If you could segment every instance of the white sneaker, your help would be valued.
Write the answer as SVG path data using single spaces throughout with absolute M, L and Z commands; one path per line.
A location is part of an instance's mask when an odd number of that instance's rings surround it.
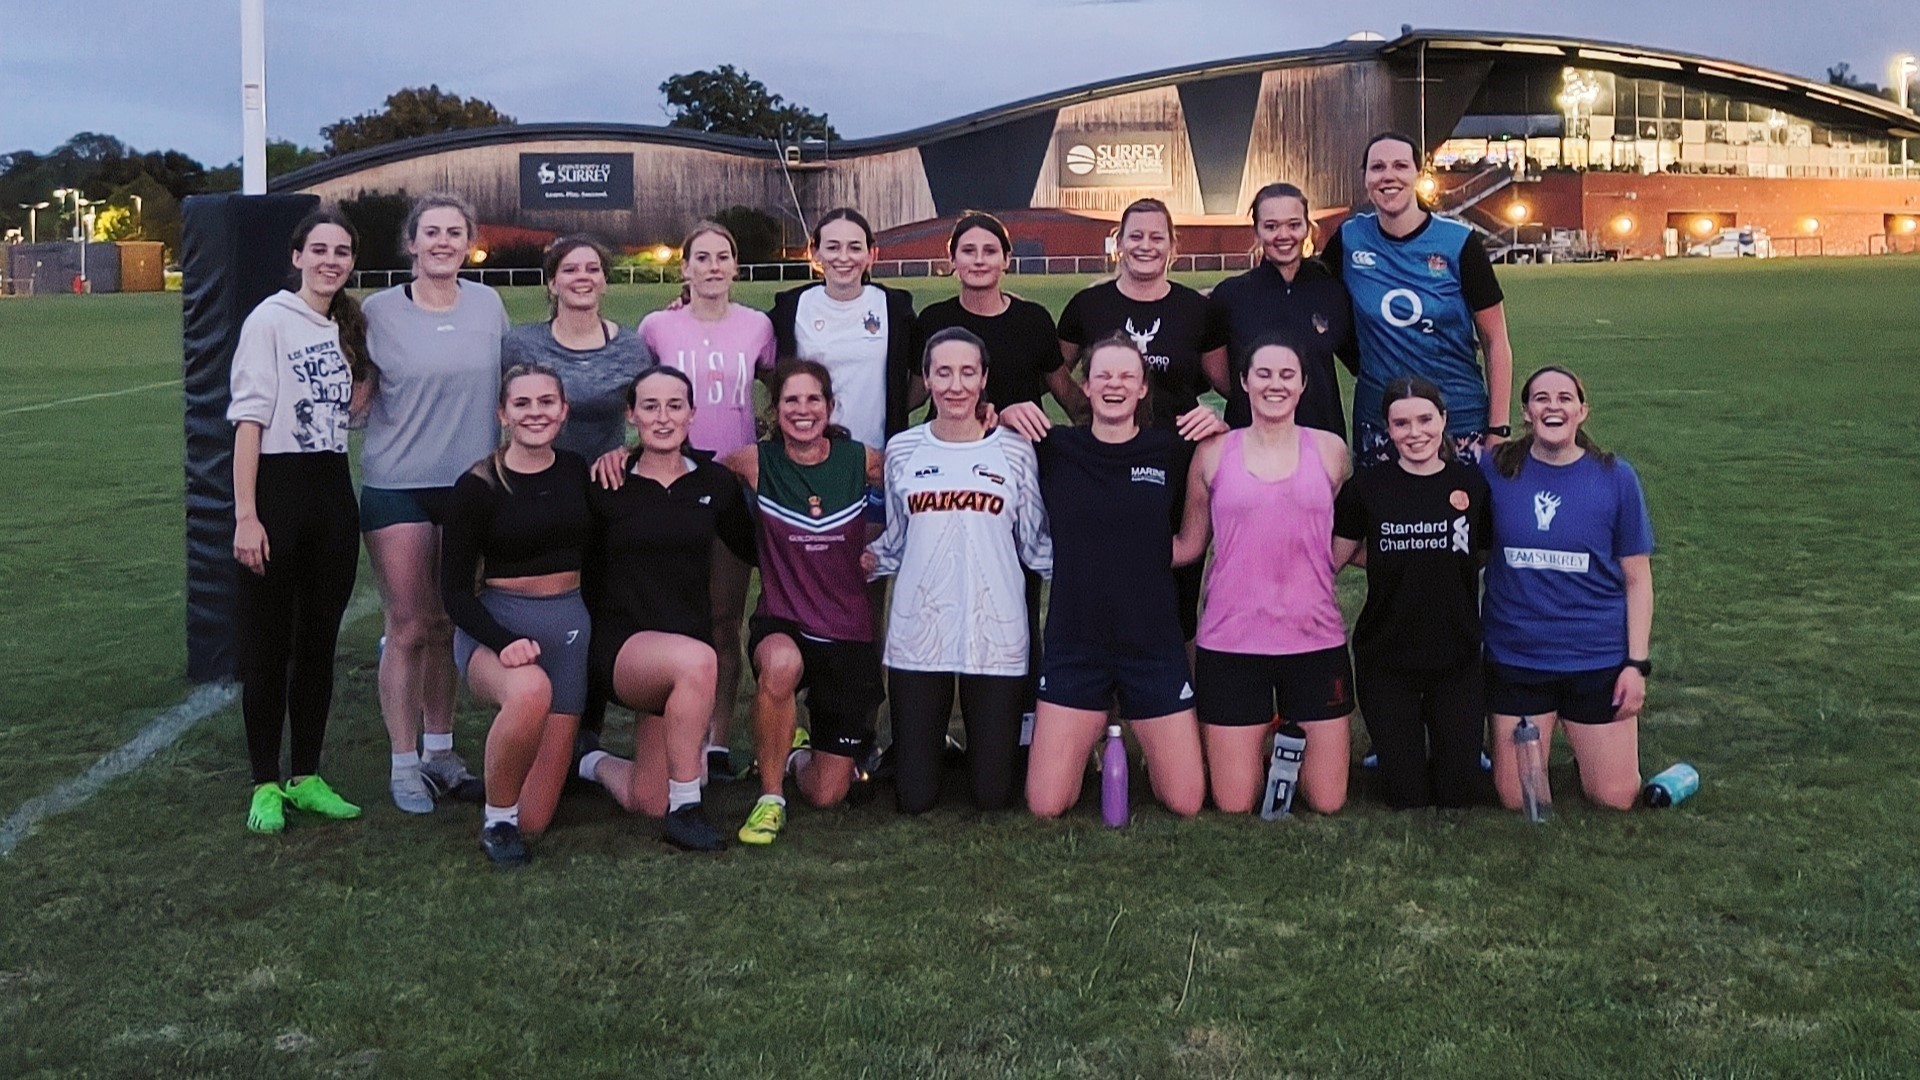
M 433 798 L 453 798 L 460 801 L 477 801 L 484 798 L 484 786 L 478 777 L 471 773 L 463 759 L 456 751 L 448 750 L 422 756 L 421 772 L 426 783 L 431 786 Z
M 394 803 L 399 810 L 412 814 L 427 814 L 433 812 L 435 805 L 434 796 L 420 769 L 411 769 L 391 775 L 389 788 Z

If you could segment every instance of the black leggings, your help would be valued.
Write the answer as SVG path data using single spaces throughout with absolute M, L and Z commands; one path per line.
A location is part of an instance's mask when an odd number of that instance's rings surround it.
M 1478 788 L 1483 787 L 1479 765 L 1485 720 L 1482 667 L 1477 657 L 1454 668 L 1422 672 L 1362 662 L 1356 670 L 1357 689 L 1367 728 L 1379 760 L 1378 770 L 1389 804 L 1397 810 L 1423 806 L 1462 807 L 1479 801 Z
M 995 676 L 905 671 L 888 669 L 897 805 L 901 812 L 917 814 L 929 810 L 939 802 L 945 740 L 954 703 L 956 680 L 966 736 L 973 805 L 982 810 L 1002 810 L 1011 804 L 1014 793 L 1014 760 L 1020 728 L 1022 704 L 1028 685 L 1027 676 Z
M 306 776 L 317 772 L 333 692 L 334 660 L 341 620 L 356 581 L 359 546 L 358 514 L 345 453 L 261 454 L 256 485 L 256 512 L 268 539 L 266 574 L 258 576 L 237 563 L 236 638 L 244 724 L 254 784 L 281 780 L 280 764 L 283 723 L 290 729 L 290 776 Z

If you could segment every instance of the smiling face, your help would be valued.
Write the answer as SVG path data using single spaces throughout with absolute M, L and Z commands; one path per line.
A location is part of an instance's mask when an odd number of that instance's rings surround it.
M 1002 278 L 1009 265 L 1009 255 L 998 236 L 986 228 L 977 227 L 968 230 L 955 241 L 951 253 L 954 274 L 966 289 L 985 290 L 998 289 Z
M 597 312 L 607 288 L 605 268 L 598 253 L 590 246 L 584 244 L 575 247 L 562 257 L 547 288 L 557 309 Z
M 1110 344 L 1096 349 L 1088 358 L 1084 389 L 1096 420 L 1108 424 L 1123 424 L 1136 420 L 1140 402 L 1146 398 L 1148 391 L 1144 361 L 1137 351 L 1122 345 Z
M 820 381 L 812 374 L 801 372 L 787 377 L 777 391 L 777 422 L 783 439 L 789 448 L 806 447 L 825 437 L 831 413 L 832 403 Z
M 1403 214 L 1415 206 L 1415 186 L 1420 170 L 1419 155 L 1411 145 L 1397 139 L 1386 139 L 1374 144 L 1367 152 L 1364 181 L 1370 202 L 1381 214 L 1391 217 Z
M 940 419 L 974 419 L 979 401 L 986 383 L 986 368 L 978 348 L 965 341 L 943 341 L 934 347 L 928 359 L 925 380 Z
M 1304 255 L 1305 243 L 1310 232 L 1310 225 L 1305 202 L 1299 198 L 1281 195 L 1262 200 L 1256 209 L 1254 228 L 1264 259 L 1282 269 L 1297 267 Z
M 738 266 L 733 246 L 727 237 L 715 232 L 702 232 L 689 242 L 683 254 L 682 274 L 694 296 L 711 300 L 723 300 L 729 298 L 731 285 L 737 274 Z
M 503 403 L 498 410 L 499 422 L 513 443 L 524 448 L 535 449 L 550 446 L 560 432 L 569 411 L 563 391 L 557 379 L 549 374 L 524 374 L 511 379 L 502 390 Z
M 335 224 L 323 222 L 310 229 L 301 247 L 292 254 L 292 265 L 301 273 L 301 290 L 321 299 L 331 299 L 346 283 L 354 265 L 353 241 L 347 230 Z
M 1446 435 L 1446 413 L 1426 397 L 1412 396 L 1392 402 L 1388 409 L 1386 419 L 1389 437 L 1398 452 L 1401 462 L 1408 466 L 1424 466 L 1440 454 Z
M 415 276 L 445 280 L 454 278 L 466 260 L 474 240 L 468 221 L 462 212 L 455 207 L 437 206 L 422 212 L 412 236 L 408 238 L 407 247 Z
M 828 286 L 843 290 L 858 287 L 877 254 L 877 250 L 868 244 L 865 231 L 855 221 L 836 219 L 821 226 L 813 255 L 814 261 L 820 268 Z
M 1167 215 L 1156 209 L 1144 209 L 1128 214 L 1122 222 L 1117 240 L 1121 273 L 1137 281 L 1150 281 L 1164 278 L 1174 251 L 1173 226 Z
M 1293 350 L 1283 345 L 1265 345 L 1255 350 L 1250 359 L 1242 383 L 1249 396 L 1252 413 L 1258 419 L 1277 421 L 1289 419 L 1293 416 L 1305 384 L 1303 366 Z
M 1589 410 L 1576 381 L 1565 373 L 1557 371 L 1548 371 L 1535 374 L 1528 382 L 1523 392 L 1523 410 L 1536 444 L 1547 451 L 1563 451 L 1574 445 L 1580 425 L 1588 418 Z
M 695 410 L 691 402 L 687 384 L 681 379 L 665 373 L 657 372 L 642 377 L 634 388 L 634 400 L 627 417 L 639 434 L 642 450 L 665 453 L 678 452 L 683 445 Z

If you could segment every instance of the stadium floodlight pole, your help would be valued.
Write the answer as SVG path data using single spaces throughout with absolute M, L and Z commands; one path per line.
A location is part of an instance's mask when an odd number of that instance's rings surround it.
M 1904 53 L 1894 57 L 1891 68 L 1893 87 L 1896 93 L 1896 101 L 1903 110 L 1911 111 L 1910 94 L 1912 80 L 1920 63 L 1913 54 Z M 1908 164 L 1908 141 L 1904 135 L 1900 141 L 1900 162 L 1904 174 Z
M 265 0 L 240 0 L 243 125 L 243 149 L 242 192 L 248 195 L 266 194 L 266 169 Z
M 41 201 L 36 203 L 20 203 L 20 208 L 29 210 L 29 243 L 37 243 L 37 211 L 50 207 L 51 203 L 47 201 Z

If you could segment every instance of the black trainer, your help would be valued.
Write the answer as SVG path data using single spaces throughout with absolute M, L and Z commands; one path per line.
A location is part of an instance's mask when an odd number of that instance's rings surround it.
M 700 803 L 691 803 L 667 814 L 664 823 L 664 838 L 666 842 L 683 850 L 702 852 L 723 852 L 726 847 L 724 838 L 705 817 Z
M 709 782 L 730 783 L 740 778 L 734 772 L 729 749 L 715 747 L 707 749 L 706 756 L 707 773 Z
M 502 867 L 516 867 L 528 865 L 531 861 L 531 855 L 516 825 L 510 822 L 500 821 L 484 827 L 481 836 L 481 845 L 487 856 L 494 865 Z

